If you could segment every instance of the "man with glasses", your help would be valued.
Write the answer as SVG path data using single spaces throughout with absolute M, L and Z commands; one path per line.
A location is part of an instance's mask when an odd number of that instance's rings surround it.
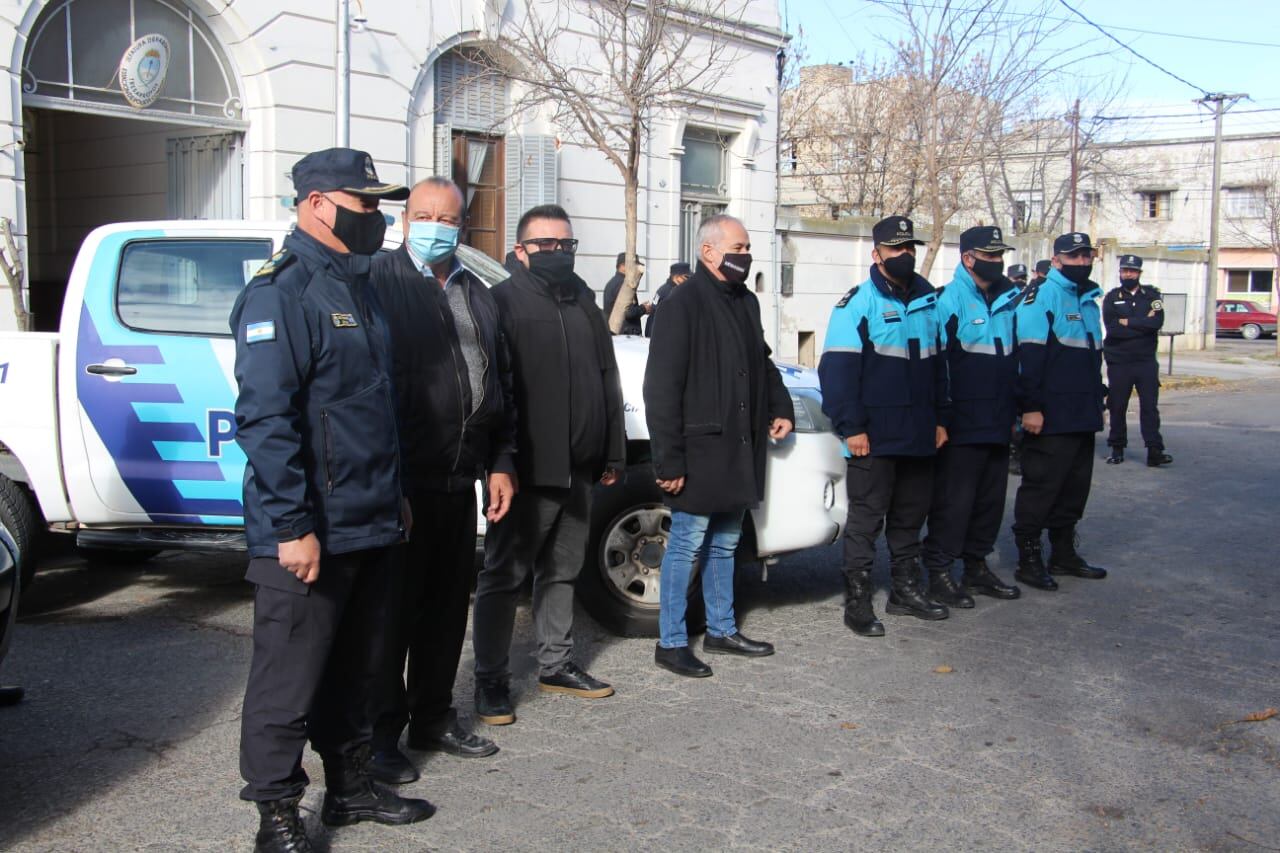
M 589 287 L 573 272 L 577 244 L 567 212 L 555 204 L 531 208 L 518 222 L 516 245 L 505 266 L 512 276 L 492 289 L 511 354 L 516 411 L 516 465 L 520 488 L 506 517 L 491 525 L 486 536 L 484 565 L 479 574 L 474 605 L 475 701 L 478 718 L 494 726 L 516 721 L 510 693 L 510 649 L 518 594 L 525 578 L 533 574 L 533 623 L 537 641 L 540 690 L 594 699 L 613 695 L 613 688 L 585 672 L 572 658 L 573 586 L 585 560 L 593 486 L 616 484 L 626 464 L 622 393 L 609 329 Z
M 400 424 L 409 501 L 417 525 L 402 552 L 396 580 L 395 611 L 371 708 L 374 731 L 370 771 L 379 780 L 396 785 L 416 781 L 419 772 L 397 748 L 406 725 L 410 749 L 440 751 L 464 758 L 489 756 L 498 751 L 496 744 L 463 728 L 452 705 L 452 692 L 464 641 L 475 572 L 476 480 L 486 480 L 486 518 L 493 524 L 505 517 L 515 492 L 515 414 L 509 358 L 496 304 L 486 285 L 461 266 L 455 255 L 464 221 L 462 192 L 450 179 L 432 176 L 413 187 L 402 218 L 404 241 L 399 250 L 376 257 L 370 276 L 385 309 L 391 333 L 394 381 L 402 413 Z

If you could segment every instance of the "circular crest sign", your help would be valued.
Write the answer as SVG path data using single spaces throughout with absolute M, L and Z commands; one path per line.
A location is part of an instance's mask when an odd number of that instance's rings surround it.
M 126 100 L 133 106 L 140 109 L 150 106 L 157 99 L 164 84 L 170 57 L 169 41 L 161 34 L 148 34 L 140 37 L 130 45 L 121 58 L 118 75 L 121 90 Z

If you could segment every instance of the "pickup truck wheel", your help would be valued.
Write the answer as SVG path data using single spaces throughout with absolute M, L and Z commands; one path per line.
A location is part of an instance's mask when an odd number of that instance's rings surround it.
M 659 600 L 662 562 L 670 529 L 670 511 L 663 503 L 649 465 L 632 467 L 625 482 L 611 487 L 598 486 L 595 490 L 586 558 L 577 583 L 578 598 L 590 615 L 611 633 L 628 637 L 656 637 L 659 633 Z M 689 605 L 686 618 L 690 634 L 702 631 L 706 615 L 696 574 L 689 593 Z
M 115 567 L 131 565 L 144 562 L 158 555 L 161 551 L 157 549 L 127 549 L 105 548 L 86 546 L 77 546 L 76 551 L 87 562 L 94 565 Z
M 1256 340 L 1261 337 L 1262 331 L 1260 325 L 1250 323 L 1244 324 L 1241 328 L 1241 333 L 1244 339 L 1249 340 Z
M 0 474 L 0 519 L 12 535 L 18 550 L 16 557 L 23 589 L 29 588 L 35 575 L 38 556 L 38 544 L 43 531 L 43 520 L 31 494 L 26 487 Z

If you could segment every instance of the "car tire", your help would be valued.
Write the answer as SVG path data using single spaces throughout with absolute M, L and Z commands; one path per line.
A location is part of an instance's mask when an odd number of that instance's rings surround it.
M 18 550 L 16 558 L 23 589 L 29 589 L 36 572 L 39 542 L 43 533 L 43 521 L 40 511 L 28 489 L 24 485 L 0 474 L 0 519 L 8 529 L 13 537 Z
M 1242 326 L 1240 331 L 1243 338 L 1250 341 L 1260 339 L 1262 332 L 1261 328 L 1258 324 L 1247 323 Z
M 646 464 L 629 467 L 625 480 L 613 486 L 597 486 L 594 491 L 590 530 L 585 560 L 577 582 L 578 599 L 589 614 L 607 630 L 616 635 L 626 637 L 657 637 L 659 633 L 659 594 L 662 557 L 665 553 L 670 526 L 670 513 L 655 482 L 652 467 Z M 686 621 L 688 631 L 692 636 L 705 628 L 705 613 L 698 576 L 696 572 L 689 593 Z
M 124 567 L 148 561 L 162 552 L 158 549 L 131 549 L 85 546 L 77 546 L 76 551 L 78 555 L 91 565 L 107 567 Z

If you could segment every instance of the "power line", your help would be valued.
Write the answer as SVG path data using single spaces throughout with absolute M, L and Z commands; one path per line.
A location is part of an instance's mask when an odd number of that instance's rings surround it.
M 1211 114 L 1199 112 L 1197 113 L 1158 114 L 1139 114 L 1124 116 L 1108 116 L 1096 115 L 1091 117 L 1092 120 L 1109 122 L 1133 120 L 1162 119 L 1196 118 L 1203 121 L 1213 118 Z M 1231 115 L 1235 116 L 1256 113 L 1280 112 L 1280 108 L 1260 108 L 1256 109 L 1232 111 Z
M 1067 2 L 1067 0 L 1059 0 L 1059 2 L 1086 23 L 1136 57 L 1172 78 L 1198 91 L 1206 97 L 1210 94 L 1207 89 L 1199 87 L 1148 58 L 1117 38 Z

